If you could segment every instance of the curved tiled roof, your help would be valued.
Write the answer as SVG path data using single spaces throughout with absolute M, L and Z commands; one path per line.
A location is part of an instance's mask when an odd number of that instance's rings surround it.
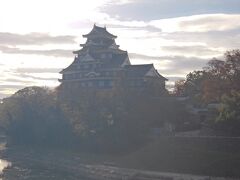
M 125 66 L 125 69 L 128 77 L 143 77 L 152 67 L 153 69 L 153 64 L 144 64 L 142 65 L 129 65 Z
M 112 56 L 110 57 L 102 58 L 97 55 L 98 54 L 91 53 L 90 56 L 97 61 L 101 63 L 101 68 L 105 69 L 114 68 L 120 68 L 121 66 L 125 61 L 128 56 L 127 51 L 126 53 L 118 54 L 112 54 Z M 67 67 L 68 68 L 63 69 L 60 73 L 63 73 L 69 71 L 79 71 L 76 67 L 76 63 L 80 63 L 81 65 L 81 62 L 85 56 L 81 57 L 79 57 L 79 59 L 75 57 L 75 58 L 72 64 Z
M 79 50 L 72 52 L 77 55 L 74 60 L 73 63 L 59 73 L 72 73 L 83 71 L 89 71 L 93 70 L 97 72 L 103 71 L 114 70 L 114 71 L 123 70 L 128 78 L 133 78 L 133 79 L 149 77 L 153 77 L 153 78 L 157 77 L 164 81 L 168 80 L 157 72 L 159 71 L 154 68 L 153 64 L 131 65 L 130 64 L 128 56 L 128 52 L 123 50 L 119 49 L 114 40 L 117 36 L 115 36 L 108 32 L 105 27 L 101 27 L 94 25 L 94 26 L 90 33 L 82 36 L 85 37 L 109 38 L 103 40 L 107 42 L 111 41 L 116 45 L 113 47 L 103 44 L 103 46 L 97 46 L 92 43 L 88 44 L 88 46 L 83 46 L 83 48 Z M 94 39 L 90 39 L 96 43 Z M 98 65 L 92 65 L 96 63 Z
M 153 67 L 156 72 L 158 76 L 159 77 L 165 80 L 167 80 L 166 78 L 159 74 L 157 70 L 154 68 L 153 64 L 144 64 L 140 65 L 129 65 L 125 66 L 126 73 L 128 77 L 133 78 L 141 78 L 147 74 Z
M 106 30 L 106 27 L 101 27 L 94 25 L 94 26 L 90 33 L 89 33 L 85 35 L 83 35 L 83 37 L 98 36 L 109 38 L 114 39 L 112 38 L 116 38 L 118 37 L 110 33 Z

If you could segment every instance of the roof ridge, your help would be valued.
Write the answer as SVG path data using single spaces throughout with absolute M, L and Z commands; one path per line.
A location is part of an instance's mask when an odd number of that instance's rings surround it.
M 94 25 L 93 29 L 94 28 L 98 28 L 105 29 L 106 31 L 106 26 L 102 27 L 95 24 Z
M 84 34 L 83 37 L 88 37 L 90 34 L 99 33 L 104 36 L 107 37 L 114 38 L 114 39 L 118 37 L 114 35 L 107 31 L 106 25 L 105 27 L 103 27 L 97 26 L 95 23 L 92 29 L 88 34 Z
M 149 64 L 139 64 L 127 65 L 125 66 L 153 66 L 153 63 Z

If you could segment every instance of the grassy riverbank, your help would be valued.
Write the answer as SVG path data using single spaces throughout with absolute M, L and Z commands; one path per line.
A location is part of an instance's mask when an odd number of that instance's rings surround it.
M 222 138 L 204 138 L 172 137 L 166 138 L 159 138 L 155 141 L 142 148 L 123 157 L 118 162 L 123 166 L 131 168 L 144 169 L 159 171 L 167 171 L 174 172 L 195 174 L 217 176 L 228 176 L 240 177 L 240 139 Z

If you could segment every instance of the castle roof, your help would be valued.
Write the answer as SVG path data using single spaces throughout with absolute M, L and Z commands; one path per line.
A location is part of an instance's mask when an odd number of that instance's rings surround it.
M 79 50 L 73 51 L 73 54 L 77 54 L 84 53 L 89 50 L 90 51 L 94 51 L 96 53 L 108 53 L 106 52 L 113 53 L 124 54 L 128 51 L 120 50 L 122 49 L 107 48 L 98 48 L 92 47 L 88 46 L 90 47 L 85 48 L 87 47 L 83 47 L 83 48 Z
M 127 57 L 128 59 L 128 54 L 126 53 L 122 54 L 113 54 L 111 58 L 107 58 L 102 60 L 103 64 L 102 65 L 103 68 L 117 68 L 121 67 L 121 66 L 125 61 Z
M 129 65 L 125 66 L 125 68 L 127 72 L 127 76 L 132 77 L 143 77 L 152 67 L 153 69 L 153 64 L 145 64 L 143 65 Z
M 110 57 L 106 57 L 102 59 L 95 54 L 93 53 L 90 54 L 90 53 L 85 56 L 79 57 L 79 59 L 75 57 L 75 58 L 72 64 L 67 67 L 68 68 L 63 69 L 60 73 L 63 73 L 69 71 L 80 71 L 77 68 L 76 64 L 78 63 L 80 65 L 82 60 L 83 61 L 86 56 L 93 58 L 90 60 L 100 62 L 101 64 L 101 69 L 119 68 L 125 61 L 128 56 L 127 51 L 126 53 L 116 54 L 112 54 L 112 56 Z
M 159 74 L 157 70 L 154 68 L 153 64 L 143 64 L 141 65 L 127 65 L 125 66 L 126 72 L 128 77 L 133 78 L 141 78 L 147 75 L 149 71 L 153 70 L 155 74 L 156 72 L 157 77 L 159 77 L 165 80 L 167 80 L 166 78 Z
M 129 60 L 127 51 L 122 51 L 124 50 L 119 49 L 114 40 L 117 36 L 114 35 L 108 32 L 105 27 L 100 27 L 95 25 L 89 34 L 83 35 L 83 37 L 91 38 L 84 44 L 82 49 L 72 52 L 75 54 L 77 54 L 72 64 L 67 67 L 68 68 L 63 69 L 60 73 L 65 74 L 73 74 L 78 73 L 82 74 L 82 72 L 86 73 L 88 71 L 100 72 L 109 71 L 124 71 L 125 75 L 129 78 L 135 79 L 142 78 L 159 78 L 163 81 L 166 81 L 167 79 L 158 73 L 158 71 L 154 68 L 153 64 L 131 65 Z
M 94 26 L 92 30 L 90 31 L 91 32 L 85 35 L 82 36 L 87 38 L 92 37 L 103 37 L 111 39 L 114 39 L 118 37 L 110 33 L 106 30 L 106 27 L 102 27 L 96 26 L 94 23 Z

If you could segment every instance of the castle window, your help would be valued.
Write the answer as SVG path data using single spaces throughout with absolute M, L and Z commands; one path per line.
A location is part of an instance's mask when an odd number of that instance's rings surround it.
M 93 82 L 88 82 L 88 87 L 92 87 L 93 86 Z
M 113 87 L 113 81 L 109 81 L 109 86 L 112 87 Z
M 110 75 L 110 72 L 106 71 L 108 72 L 105 72 L 105 75 L 108 76 Z
M 104 87 L 105 84 L 104 81 L 99 81 L 98 83 L 99 87 Z
M 75 79 L 77 78 L 77 74 L 72 74 L 72 78 Z
M 132 86 L 135 86 L 135 81 L 130 81 L 130 85 Z
M 112 87 L 113 85 L 113 81 L 109 80 L 105 80 L 107 81 L 104 81 L 104 86 L 107 87 Z
M 82 82 L 81 85 L 81 87 L 85 87 L 86 86 L 85 82 Z
M 106 54 L 104 53 L 102 54 L 101 55 L 102 60 L 103 59 L 106 58 Z
M 67 76 L 67 79 L 72 79 L 72 74 L 65 75 Z

